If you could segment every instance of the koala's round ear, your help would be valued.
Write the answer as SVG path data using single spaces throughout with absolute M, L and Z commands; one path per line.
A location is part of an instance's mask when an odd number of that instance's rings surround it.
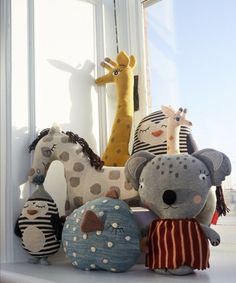
M 133 186 L 135 190 L 138 190 L 139 184 L 139 178 L 143 169 L 147 163 L 155 157 L 156 156 L 146 151 L 141 151 L 132 155 L 127 161 L 125 165 L 125 174 L 127 181 L 129 181 Z
M 210 172 L 211 179 L 212 181 L 212 185 L 216 186 L 220 186 L 222 181 L 224 180 L 226 176 L 230 175 L 231 171 L 231 163 L 228 157 L 223 153 L 213 149 L 204 149 L 194 152 L 192 155 L 202 161 L 207 167 Z

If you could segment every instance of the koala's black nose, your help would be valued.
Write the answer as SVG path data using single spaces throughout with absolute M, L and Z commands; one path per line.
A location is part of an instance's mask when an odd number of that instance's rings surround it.
M 166 190 L 163 194 L 162 198 L 164 203 L 168 204 L 169 205 L 173 204 L 174 202 L 175 204 L 176 198 L 176 193 L 174 191 L 170 190 Z

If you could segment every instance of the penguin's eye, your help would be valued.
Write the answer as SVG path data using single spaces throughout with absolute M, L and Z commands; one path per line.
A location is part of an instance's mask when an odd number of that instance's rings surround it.
M 45 208 L 45 205 L 40 206 L 42 205 L 36 205 L 37 208 Z

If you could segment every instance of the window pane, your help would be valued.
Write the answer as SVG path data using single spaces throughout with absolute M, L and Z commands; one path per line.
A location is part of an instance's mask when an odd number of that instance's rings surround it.
M 163 0 L 146 8 L 146 24 L 150 81 L 150 89 L 152 101 L 152 111 L 159 110 L 161 105 L 171 105 L 176 108 L 181 106 L 189 109 L 188 117 L 193 123 L 193 134 L 199 149 L 209 147 L 222 151 L 230 157 L 234 169 L 236 162 L 235 140 L 236 136 L 233 131 L 235 123 L 236 84 L 235 80 L 236 68 L 236 22 L 235 18 L 236 2 L 232 0 L 225 1 L 203 0 L 188 1 L 184 0 Z M 236 175 L 234 170 L 223 186 L 228 189 L 236 188 Z

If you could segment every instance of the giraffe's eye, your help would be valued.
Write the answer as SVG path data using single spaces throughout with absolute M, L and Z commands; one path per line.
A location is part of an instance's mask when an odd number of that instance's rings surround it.
M 118 70 L 114 70 L 113 73 L 114 76 L 118 76 L 120 74 L 120 70 L 116 69 Z

